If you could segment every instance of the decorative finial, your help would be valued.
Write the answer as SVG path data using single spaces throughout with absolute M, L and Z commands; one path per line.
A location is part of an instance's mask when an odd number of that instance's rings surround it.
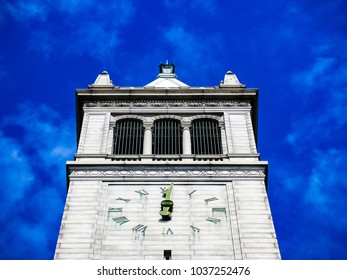
M 102 86 L 100 87 L 108 86 L 106 87 L 111 86 L 113 87 L 112 80 L 111 80 L 109 75 L 107 71 L 102 71 L 102 73 L 98 75 L 93 85 L 91 86 Z
M 160 74 L 167 74 L 174 75 L 175 71 L 175 65 L 173 63 L 169 64 L 168 60 L 166 60 L 166 64 L 162 63 L 159 66 L 160 72 L 159 70 Z
M 225 75 L 224 78 L 223 82 L 222 80 L 220 86 L 223 87 L 245 87 L 245 85 L 242 85 L 239 81 L 237 77 L 233 72 L 229 70 Z

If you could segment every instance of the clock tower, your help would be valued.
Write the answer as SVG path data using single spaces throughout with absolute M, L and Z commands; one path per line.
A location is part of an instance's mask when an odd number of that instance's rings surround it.
M 120 87 L 113 84 L 108 73 L 103 71 L 89 88 L 76 90 L 76 111 L 78 148 L 74 161 L 67 162 L 67 197 L 54 259 L 77 259 L 160 260 L 164 259 L 183 260 L 217 259 L 226 260 L 257 259 L 281 259 L 267 196 L 267 162 L 261 160 L 257 148 L 257 124 L 258 90 L 249 88 L 239 82 L 235 74 L 228 71 L 219 85 L 208 87 L 192 87 L 178 80 L 173 63 L 160 64 L 157 78 L 143 87 Z

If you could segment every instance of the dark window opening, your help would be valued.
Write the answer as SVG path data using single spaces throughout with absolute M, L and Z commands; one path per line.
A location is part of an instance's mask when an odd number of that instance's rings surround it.
M 143 154 L 143 138 L 144 130 L 143 126 L 142 121 L 135 119 L 124 119 L 117 122 L 114 131 L 114 154 L 120 155 L 124 155 Z
M 182 140 L 181 138 L 182 132 L 179 120 L 167 119 L 161 119 L 154 122 L 153 139 L 153 154 L 171 155 L 172 154 L 182 154 L 182 143 L 181 145 Z
M 164 250 L 164 259 L 167 260 L 171 260 L 172 258 L 172 251 L 170 250 Z
M 221 134 L 218 121 L 210 119 L 197 119 L 192 122 L 191 132 L 191 136 L 192 154 L 221 154 L 222 152 L 221 138 Z

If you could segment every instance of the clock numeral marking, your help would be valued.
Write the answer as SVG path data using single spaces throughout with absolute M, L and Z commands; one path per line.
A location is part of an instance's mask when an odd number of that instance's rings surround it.
M 140 224 L 138 225 L 132 229 L 133 230 L 131 231 L 140 232 L 144 235 L 142 236 L 145 236 L 145 232 L 147 228 L 147 226 Z
M 188 194 L 190 196 L 190 198 L 192 194 L 196 192 L 196 190 L 194 190 Z
M 127 202 L 131 201 L 129 200 L 131 199 L 127 199 L 119 197 L 115 200 L 121 200 Z
M 205 199 L 205 202 L 208 202 L 206 203 L 217 200 L 219 199 L 217 197 L 213 197 L 211 198 Z
M 226 213 L 226 208 L 222 207 L 224 208 L 212 208 L 212 212 L 219 212 L 227 214 Z
M 121 225 L 125 223 L 131 221 L 129 220 L 124 216 L 120 216 L 120 217 L 113 218 L 112 220 L 116 222 L 117 224 Z
M 207 218 L 206 220 L 215 224 L 219 223 L 221 220 L 216 218 L 209 218 L 211 217 Z
M 110 213 L 117 213 L 122 212 L 122 209 L 124 208 L 119 208 L 109 207 L 108 210 L 107 220 L 109 219 Z
M 149 193 L 142 189 L 143 190 L 136 190 L 135 192 L 140 194 L 141 197 L 144 196 L 148 195 Z
M 113 212 L 122 212 L 122 209 L 124 208 L 117 208 L 109 207 L 108 212 L 108 213 Z
M 200 229 L 192 225 L 190 225 L 190 227 L 194 232 L 198 231 L 196 232 L 200 232 Z
M 164 187 L 158 187 L 161 189 L 161 193 L 164 194 L 165 194 L 166 190 L 166 188 Z
M 167 231 L 166 228 L 162 228 L 162 235 L 166 235 L 171 234 L 171 235 L 175 233 L 170 229 L 172 228 L 168 228 Z M 164 231 L 166 230 L 166 232 Z

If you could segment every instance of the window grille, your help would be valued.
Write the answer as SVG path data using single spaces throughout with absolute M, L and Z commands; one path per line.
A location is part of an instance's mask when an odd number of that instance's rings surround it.
M 143 140 L 144 128 L 141 120 L 134 119 L 123 119 L 116 122 L 116 125 L 114 131 L 114 154 L 123 155 L 143 154 Z
M 182 154 L 181 134 L 182 136 L 180 123 L 178 120 L 168 119 L 160 119 L 154 122 L 153 141 L 153 154 L 161 154 L 165 155 L 174 154 Z
M 221 134 L 219 126 L 218 121 L 210 119 L 199 119 L 192 121 L 191 134 L 191 138 L 192 154 L 222 154 L 221 138 Z

